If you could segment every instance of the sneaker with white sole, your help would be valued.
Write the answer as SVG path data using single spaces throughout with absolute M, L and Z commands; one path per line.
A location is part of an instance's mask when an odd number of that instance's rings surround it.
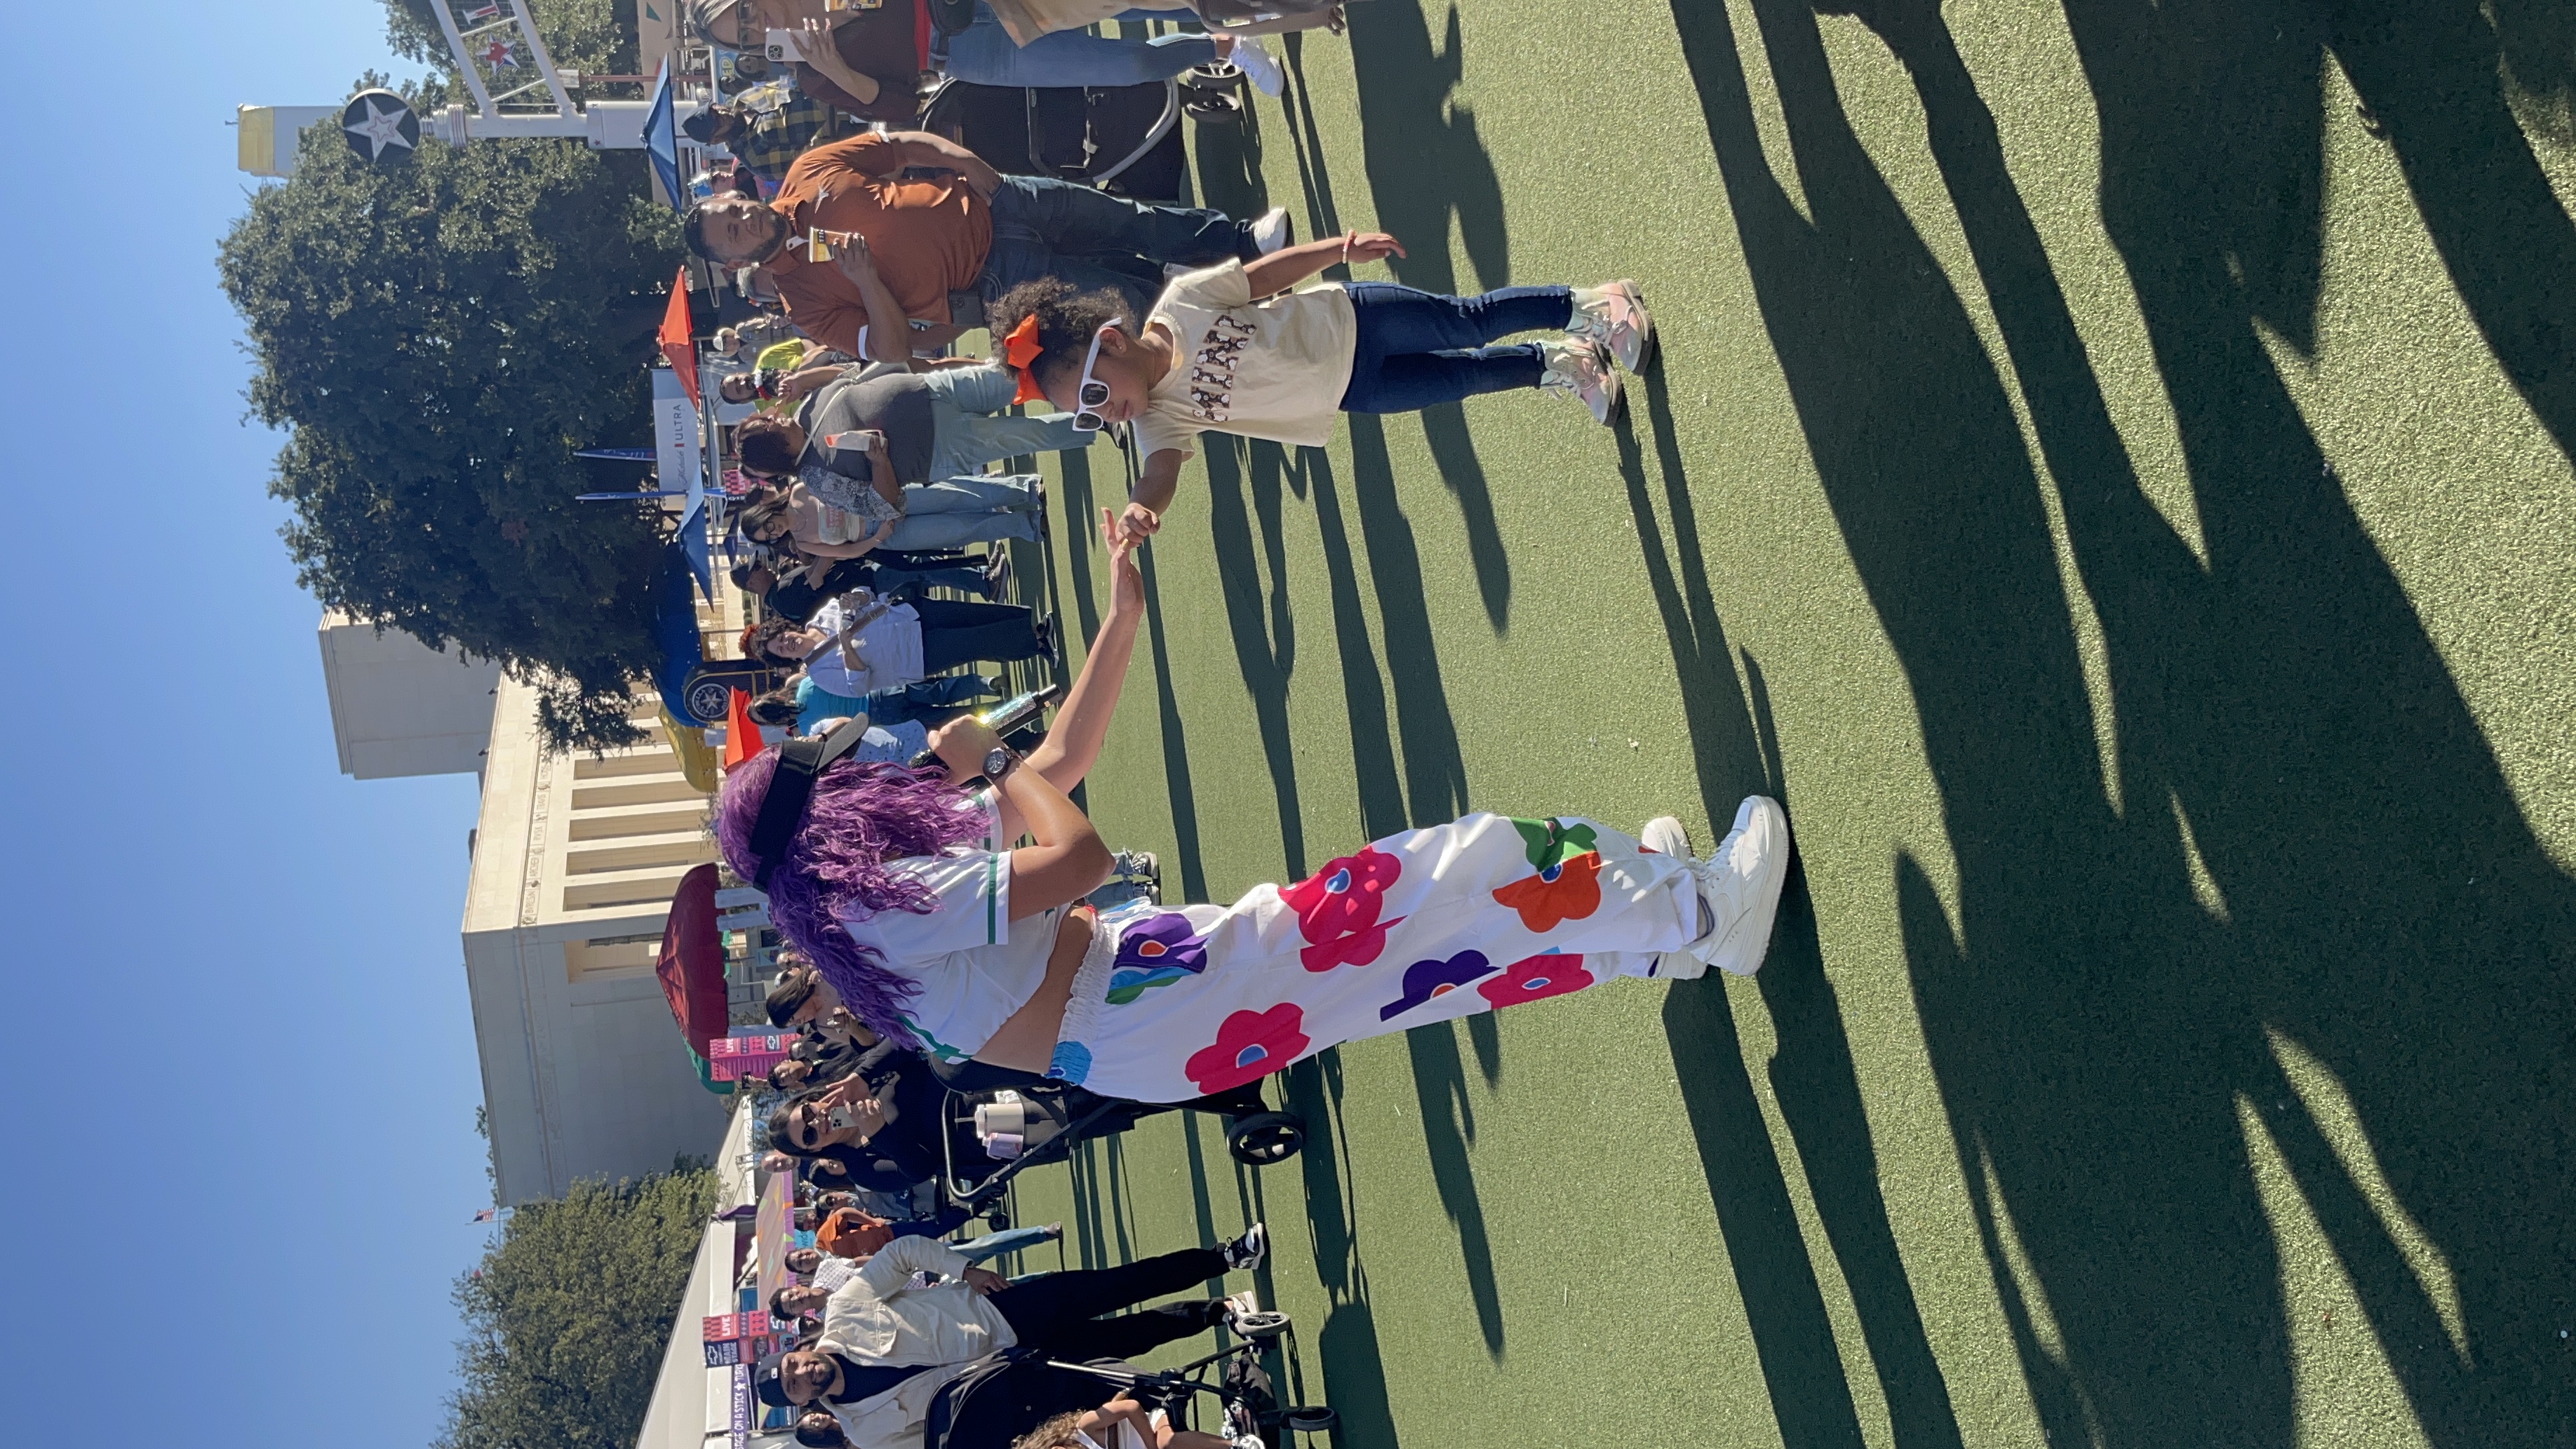
M 1783 807 L 1767 797 L 1753 796 L 1742 801 L 1730 831 L 1700 873 L 1702 903 L 1714 913 L 1714 925 L 1688 948 L 1689 954 L 1708 965 L 1731 974 L 1752 976 L 1763 962 L 1789 866 L 1792 847 L 1789 825 Z
M 1276 59 L 1269 55 L 1256 37 L 1235 37 L 1227 56 L 1242 72 L 1255 90 L 1265 97 L 1276 98 L 1283 94 L 1285 81 L 1284 70 Z
M 1568 337 L 1601 343 L 1626 372 L 1639 373 L 1653 354 L 1655 340 L 1654 324 L 1634 281 L 1620 280 L 1574 290 L 1574 310 L 1566 330 Z
M 1249 224 L 1249 238 L 1262 255 L 1266 256 L 1284 249 L 1292 239 L 1292 227 L 1288 213 L 1284 207 L 1274 207 Z
M 1688 858 L 1692 856 L 1690 840 L 1685 828 L 1677 818 L 1672 816 L 1659 816 L 1645 823 L 1639 830 L 1636 837 L 1642 847 L 1657 853 Z
M 1600 343 L 1588 340 L 1540 343 L 1545 367 L 1540 384 L 1541 388 L 1575 397 L 1586 405 L 1598 423 L 1608 426 L 1617 415 L 1622 399 L 1622 386 L 1606 349 Z
M 1219 1250 L 1229 1271 L 1256 1271 L 1266 1257 L 1267 1238 L 1265 1225 L 1256 1222 L 1239 1238 L 1222 1246 Z

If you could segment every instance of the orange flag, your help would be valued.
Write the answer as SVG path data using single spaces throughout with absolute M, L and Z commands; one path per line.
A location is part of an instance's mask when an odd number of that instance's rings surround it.
M 746 691 L 737 688 L 730 691 L 727 718 L 727 732 L 722 764 L 727 771 L 757 755 L 764 748 L 759 727 L 754 723 L 749 712 L 751 697 Z
M 686 270 L 684 266 L 677 274 L 666 313 L 658 333 L 659 344 L 693 406 L 699 405 L 700 395 L 696 346 L 692 331 L 692 322 L 686 287 Z

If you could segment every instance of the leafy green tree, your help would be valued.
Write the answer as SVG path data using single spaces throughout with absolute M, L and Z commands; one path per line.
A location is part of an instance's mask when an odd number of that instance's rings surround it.
M 550 56 L 561 69 L 593 73 L 636 74 L 638 45 L 630 22 L 605 0 L 534 0 L 529 8 Z M 452 74 L 455 66 L 432 7 L 440 0 L 385 0 L 388 46 L 399 56 Z
M 641 152 L 595 152 L 575 140 L 490 141 L 456 149 L 425 141 L 407 164 L 376 167 L 357 158 L 332 126 L 306 132 L 292 179 L 259 191 L 220 249 L 220 280 L 246 322 L 258 369 L 248 397 L 259 420 L 292 431 L 269 489 L 295 510 L 283 534 L 304 585 L 328 605 L 504 665 L 539 686 L 540 726 L 556 746 L 602 748 L 634 741 L 625 696 L 655 661 L 648 622 L 661 542 L 659 516 L 639 507 L 574 503 L 581 491 L 632 485 L 632 466 L 598 469 L 572 456 L 580 446 L 637 444 L 650 436 L 648 359 L 680 253 L 675 216 L 652 201 Z M 550 0 L 538 13 L 561 12 L 562 64 L 604 64 L 619 41 L 605 0 Z M 407 98 L 424 114 L 446 103 L 448 82 L 433 79 Z M 398 40 L 406 11 L 391 6 Z
M 579 1182 L 563 1200 L 523 1204 L 507 1218 L 499 1241 L 452 1290 L 469 1335 L 459 1343 L 461 1384 L 435 1449 L 619 1449 L 634 1442 L 646 1411 L 687 1277 L 715 1200 L 715 1175 L 685 1161 L 669 1173 L 615 1184 Z

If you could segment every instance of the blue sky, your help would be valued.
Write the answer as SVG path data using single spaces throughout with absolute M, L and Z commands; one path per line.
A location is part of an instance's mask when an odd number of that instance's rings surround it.
M 20 561 L 0 574 L 25 748 L 7 775 L 7 911 L 17 930 L 15 989 L 35 1003 L 1 1061 L 6 1139 L 5 1422 L 22 1445 L 139 1433 L 200 1444 L 421 1444 L 436 1432 L 454 1366 L 448 1283 L 479 1254 L 488 1230 L 468 1223 L 488 1192 L 472 1116 L 481 1096 L 458 935 L 476 797 L 472 777 L 360 782 L 338 775 L 316 642 L 317 604 L 296 586 L 264 487 L 279 438 L 245 422 L 240 324 L 216 286 L 215 249 L 255 182 L 235 170 L 235 105 L 337 103 L 368 68 L 408 73 L 385 52 L 380 6 L 356 0 L 227 11 L 150 0 L 51 62 L 13 66 L 0 108 L 22 160 L 1 247 L 11 291 L 4 382 L 9 491 L 22 515 Z M 88 1367 L 106 1356 L 148 1365 L 141 1393 L 116 1394 Z

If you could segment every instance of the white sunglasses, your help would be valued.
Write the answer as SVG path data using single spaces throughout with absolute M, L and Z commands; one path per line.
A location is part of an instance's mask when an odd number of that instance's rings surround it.
M 1106 426 L 1105 420 L 1097 410 L 1107 402 L 1110 392 L 1106 384 L 1097 380 L 1094 374 L 1103 339 L 1117 326 L 1114 322 L 1098 328 L 1090 345 L 1076 393 L 1078 408 L 1071 423 L 1076 431 L 1099 432 Z

